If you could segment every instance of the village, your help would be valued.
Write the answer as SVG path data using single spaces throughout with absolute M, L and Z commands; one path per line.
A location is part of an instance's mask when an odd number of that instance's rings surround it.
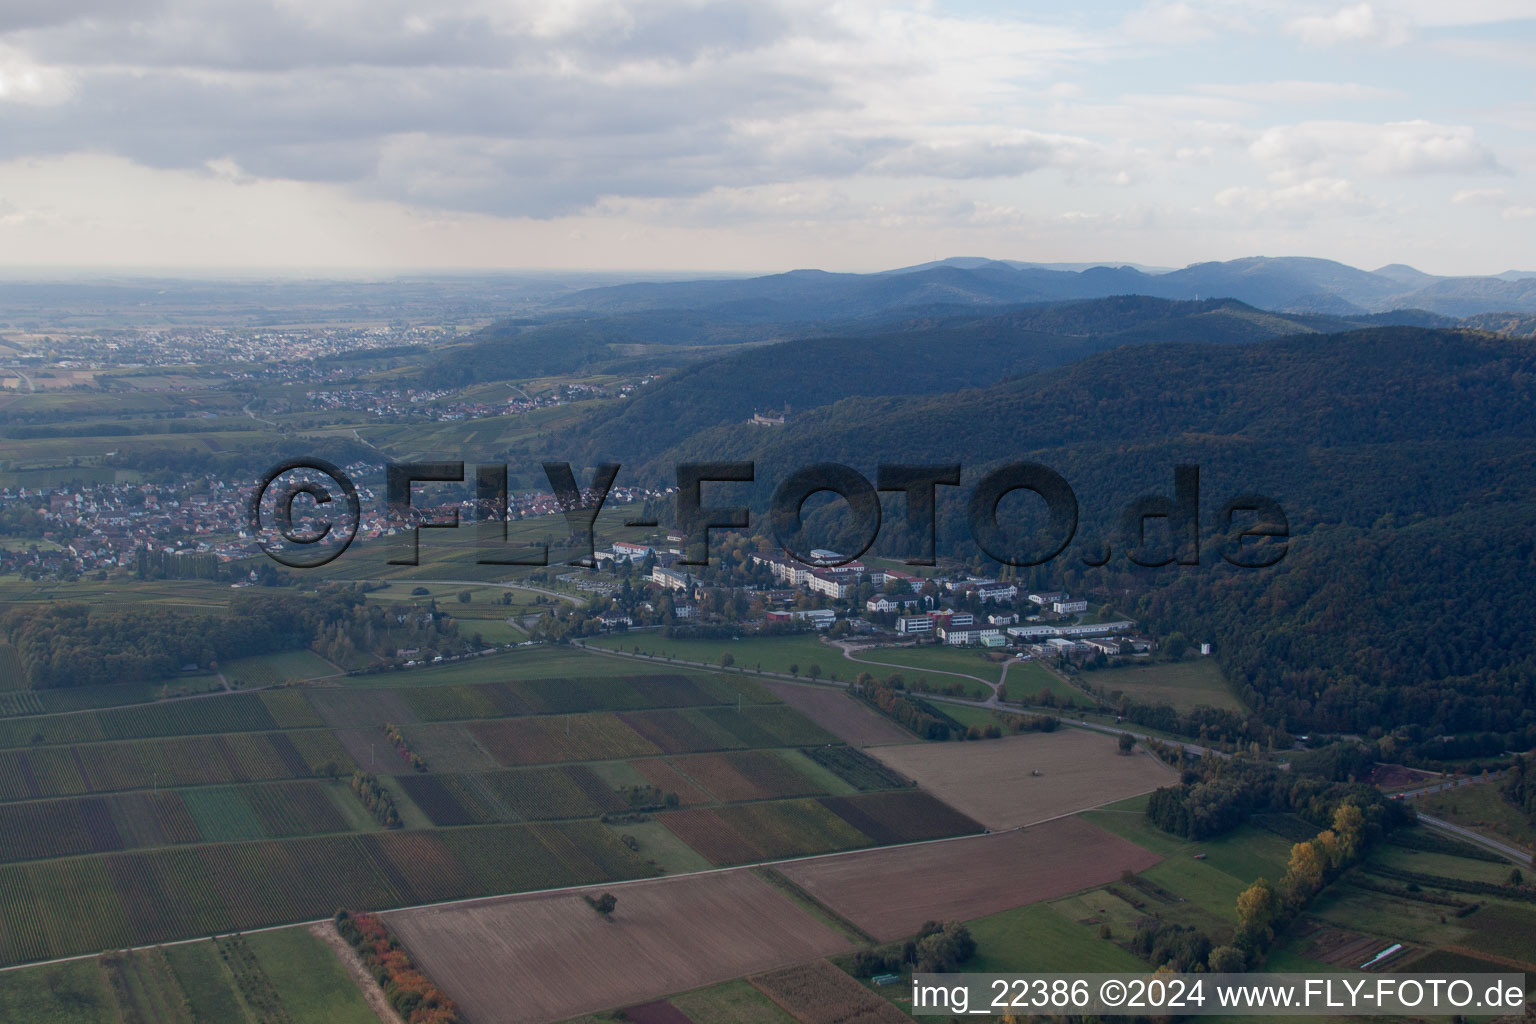
M 734 568 L 724 563 L 719 570 L 682 563 L 682 534 L 673 531 L 656 543 L 620 541 L 596 555 L 596 566 L 625 579 L 629 608 L 620 595 L 611 597 L 615 607 L 595 613 L 595 625 L 606 631 L 651 627 L 709 630 L 712 626 L 763 631 L 828 631 L 835 636 L 856 635 L 867 641 L 1008 650 L 1023 656 L 1075 661 L 1148 655 L 1158 647 L 1154 638 L 1137 634 L 1135 622 L 1106 616 L 1085 599 L 1055 590 L 1032 590 L 1010 582 L 959 572 L 923 576 L 893 568 L 880 568 L 824 549 L 810 552 L 814 565 L 777 553 L 751 552 Z M 647 585 L 645 600 L 632 588 L 636 579 Z

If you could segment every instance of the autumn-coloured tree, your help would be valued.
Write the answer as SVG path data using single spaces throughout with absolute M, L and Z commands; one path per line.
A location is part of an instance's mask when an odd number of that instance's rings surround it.
M 1351 862 L 1357 858 L 1364 840 L 1365 820 L 1362 810 L 1354 803 L 1345 801 L 1335 809 L 1332 821 L 1332 830 L 1339 838 L 1346 863 Z
M 1323 884 L 1327 869 L 1327 856 L 1320 842 L 1315 840 L 1295 844 L 1292 849 L 1287 871 L 1283 883 L 1289 897 L 1294 902 L 1301 902 L 1317 892 Z
M 1267 879 L 1261 877 L 1240 893 L 1237 900 L 1237 912 L 1240 924 L 1244 931 L 1257 935 L 1262 934 L 1273 921 L 1278 910 L 1278 903 L 1275 891 Z

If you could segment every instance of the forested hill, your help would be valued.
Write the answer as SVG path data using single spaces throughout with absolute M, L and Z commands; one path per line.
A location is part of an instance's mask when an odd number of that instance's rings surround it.
M 1214 643 L 1230 678 L 1257 711 L 1294 729 L 1360 732 L 1414 722 L 1414 743 L 1445 733 L 1463 737 L 1442 749 L 1484 754 L 1536 744 L 1536 501 L 1536 342 L 1462 331 L 1380 328 L 1342 334 L 1290 337 L 1248 346 L 1159 345 L 1124 348 L 985 389 L 934 396 L 851 399 L 811 412 L 782 428 L 729 427 L 704 432 L 655 461 L 657 477 L 679 459 L 755 459 L 759 469 L 752 507 L 765 510 L 773 485 L 794 468 L 818 460 L 848 462 L 872 478 L 877 462 L 963 462 L 967 486 L 996 463 L 1029 457 L 1052 466 L 1071 482 L 1083 510 L 1078 538 L 1058 560 L 1025 575 L 1108 597 L 1154 625 Z M 1091 570 L 1080 559 L 1117 534 L 1118 512 L 1145 492 L 1172 493 L 1174 465 L 1200 465 L 1204 535 L 1210 536 L 1223 501 L 1241 492 L 1263 492 L 1284 507 L 1294 534 L 1287 557 L 1271 570 L 1235 570 L 1208 552 L 1203 566 L 1132 572 L 1122 556 Z M 939 553 L 983 564 L 963 525 L 964 488 L 942 488 Z M 842 538 L 828 521 L 830 547 Z
M 975 459 L 1001 459 L 1025 450 L 1092 444 L 1146 442 L 1178 437 L 1280 442 L 1320 449 L 1465 439 L 1533 437 L 1536 343 L 1477 332 L 1389 326 L 1339 334 L 1295 335 L 1245 347 L 1175 343 L 1126 347 L 980 389 L 936 395 L 847 400 L 802 414 L 784 427 L 766 431 L 739 424 L 708 431 L 665 453 L 664 463 L 701 456 L 871 461 L 909 456 L 931 458 L 961 450 Z
M 945 315 L 904 323 L 900 331 L 848 337 L 810 338 L 738 351 L 689 368 L 641 392 L 619 413 L 591 424 L 586 447 L 592 459 L 645 460 L 707 428 L 744 422 L 757 412 L 779 411 L 788 405 L 794 415 L 852 396 L 922 395 L 990 385 L 1007 378 L 1059 366 L 1120 345 L 1171 342 L 1250 343 L 1293 333 L 1348 330 L 1352 322 L 1340 318 L 1269 313 L 1230 299 L 1181 302 L 1140 296 L 1122 297 L 1031 306 L 983 316 Z M 1414 319 L 1410 310 L 1397 315 Z

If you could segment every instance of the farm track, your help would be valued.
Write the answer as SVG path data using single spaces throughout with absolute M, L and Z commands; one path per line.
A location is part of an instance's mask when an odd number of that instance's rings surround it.
M 860 664 L 874 665 L 898 669 L 908 672 L 920 672 L 925 675 L 943 675 L 969 679 L 980 683 L 992 690 L 992 695 L 979 703 L 978 705 L 1001 710 L 1001 697 L 1004 692 L 1008 671 L 1016 662 L 1011 658 L 1003 662 L 999 678 L 997 683 L 980 676 L 940 669 L 918 669 L 913 666 L 887 662 L 874 661 L 863 658 L 855 657 L 854 652 L 870 649 L 855 647 L 847 642 L 838 641 L 829 645 L 840 649 L 845 659 Z
M 309 924 L 306 929 L 332 949 L 363 996 L 366 1002 L 382 1024 L 406 1024 L 389 1003 L 385 994 L 361 960 L 357 952 L 342 939 L 332 922 Z

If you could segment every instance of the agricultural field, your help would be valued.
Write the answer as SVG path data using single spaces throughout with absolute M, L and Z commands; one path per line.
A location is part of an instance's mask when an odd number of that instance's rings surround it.
M 800 712 L 816 724 L 849 744 L 860 747 L 891 743 L 910 743 L 917 737 L 890 719 L 850 696 L 840 687 L 775 680 L 762 680 L 762 687 Z
M 867 851 L 782 865 L 778 869 L 811 895 L 879 940 L 895 940 L 914 934 L 924 921 L 974 918 L 1057 897 L 1119 878 L 1123 871 L 1142 871 L 1158 862 L 1159 857 L 1073 816 L 1030 829 L 908 847 Z
M 698 672 L 636 672 L 633 660 L 531 647 L 512 654 L 415 672 L 328 680 L 323 684 L 101 708 L 0 719 L 0 963 L 14 963 L 324 918 L 338 906 L 377 909 L 648 877 L 659 873 L 820 853 L 976 831 L 980 827 L 811 721 L 750 678 Z M 406 827 L 385 831 L 346 783 L 357 767 L 375 772 Z M 606 826 L 601 819 L 630 810 L 630 798 L 659 800 L 652 786 L 677 795 L 677 810 Z M 413 772 L 380 726 L 392 722 L 427 770 Z M 302 654 L 289 668 L 297 673 L 325 665 Z M 527 674 L 491 673 L 520 663 L 541 669 Z
M 677 769 L 720 801 L 735 802 L 772 799 L 824 794 L 826 790 L 811 779 L 791 761 L 776 751 L 750 750 L 736 752 L 699 754 L 676 757 L 672 762 Z
M 492 683 L 515 679 L 549 678 L 569 675 L 582 677 L 637 674 L 652 670 L 672 670 L 625 658 L 593 655 L 579 649 L 540 644 L 457 661 L 386 672 L 347 677 L 336 680 L 339 685 L 368 688 L 420 687 L 454 684 Z
M 1536 965 L 1529 938 L 1536 929 L 1536 908 L 1513 892 L 1503 899 L 1499 880 L 1490 884 L 1490 874 L 1506 879 L 1510 865 L 1386 845 L 1377 846 L 1366 863 L 1326 890 L 1309 909 L 1307 917 L 1292 932 L 1282 953 L 1353 969 L 1395 942 L 1408 947 L 1381 968 L 1390 971 L 1531 971 Z
M 611 1007 L 634 1004 L 845 950 L 849 941 L 747 870 L 612 886 L 618 904 L 610 917 L 599 915 L 582 898 L 600 890 L 514 897 L 457 906 L 392 912 L 383 916 L 418 965 L 457 1001 L 469 1019 L 541 1024 Z
M 686 1016 L 694 1024 L 796 1024 L 792 1018 L 747 981 L 737 980 L 671 997 L 668 1002 Z
M 233 1024 L 253 1020 L 281 1020 L 297 1024 L 377 1024 L 377 1020 L 340 962 L 322 942 L 299 927 L 251 935 L 110 954 L 0 973 L 0 1019 L 31 1024 L 119 1024 L 126 1021 L 159 1024 Z
M 1176 774 L 1141 748 L 1127 756 L 1118 754 L 1114 736 L 1083 730 L 1062 729 L 1049 733 L 1031 733 L 978 742 L 951 742 L 870 748 L 873 756 L 954 807 L 995 830 L 1037 822 L 1150 791 L 1174 780 Z
M 719 665 L 723 655 L 730 654 L 737 669 L 793 674 L 791 669 L 808 678 L 811 665 L 819 665 L 824 677 L 850 679 L 857 674 L 846 662 L 839 649 L 823 644 L 814 635 L 808 634 L 716 640 L 664 638 L 654 633 L 631 632 L 611 635 L 587 641 L 592 647 L 641 653 L 657 658 L 669 658 L 708 665 Z
M 1033 903 L 967 922 L 978 951 L 974 959 L 966 963 L 964 970 L 985 973 L 1080 972 L 1144 972 L 1148 967 L 1142 960 L 1114 943 L 1098 938 L 1098 928 L 1108 922 L 1113 932 L 1126 936 L 1134 930 L 1134 920 L 1106 921 L 1108 915 L 1079 918 L 1072 916 L 1067 901 Z M 1103 895 L 1103 890 L 1094 890 L 1090 895 Z M 1140 917 L 1128 904 L 1120 904 Z
M 341 674 L 341 669 L 307 650 L 284 652 L 234 660 L 220 665 L 220 671 L 232 686 L 245 689 L 274 686 Z
M 669 811 L 658 814 L 659 821 L 712 864 L 722 866 L 801 857 L 868 846 L 915 842 L 980 832 L 981 826 L 928 794 L 911 790 L 838 797 L 775 801 Z
M 1115 691 L 1122 692 L 1134 702 L 1145 704 L 1169 704 L 1182 712 L 1203 705 L 1245 714 L 1246 709 L 1233 693 L 1214 658 L 1203 657 L 1168 663 L 1134 663 L 1127 666 L 1082 673 L 1078 678 L 1082 684 L 1104 693 L 1107 700 L 1113 704 Z
M 910 1018 L 850 976 L 823 959 L 785 968 L 750 978 L 752 984 L 802 1024 L 901 1024 Z

